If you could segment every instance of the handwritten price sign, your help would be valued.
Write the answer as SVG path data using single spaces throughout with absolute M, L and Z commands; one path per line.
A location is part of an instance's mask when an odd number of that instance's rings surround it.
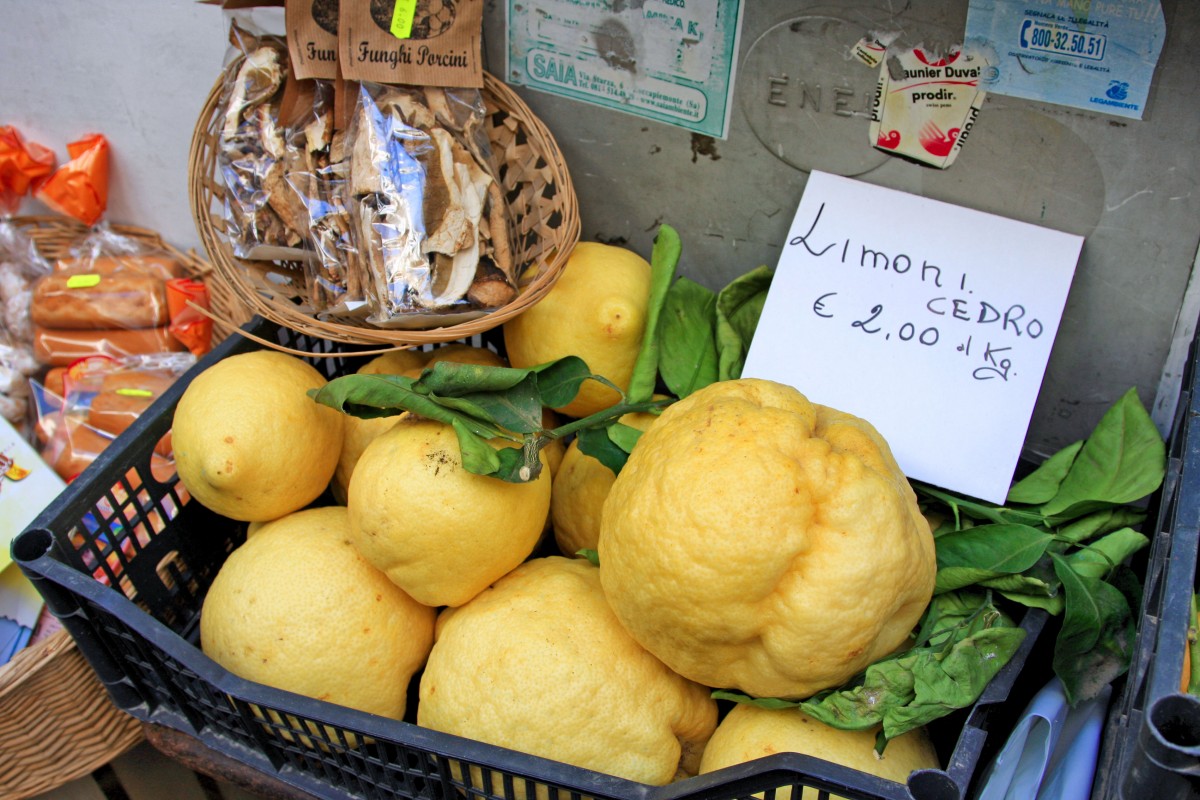
M 993 502 L 1003 502 L 1017 463 L 1083 242 L 1081 237 L 825 173 L 812 172 L 794 220 L 742 374 L 792 384 L 812 400 L 867 418 L 885 436 L 902 468 L 911 477 Z

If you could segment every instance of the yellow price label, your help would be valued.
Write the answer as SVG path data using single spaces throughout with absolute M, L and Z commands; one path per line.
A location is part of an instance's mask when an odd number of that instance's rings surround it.
M 69 276 L 67 280 L 67 287 L 71 289 L 82 288 L 89 288 L 98 285 L 101 281 L 101 276 L 97 274 L 80 274 Z
M 393 36 L 400 39 L 408 39 L 411 35 L 413 21 L 418 0 L 396 0 L 393 10 L 390 31 Z
M 135 397 L 153 397 L 153 392 L 147 389 L 131 388 L 121 388 L 116 390 L 116 394 L 124 396 Z

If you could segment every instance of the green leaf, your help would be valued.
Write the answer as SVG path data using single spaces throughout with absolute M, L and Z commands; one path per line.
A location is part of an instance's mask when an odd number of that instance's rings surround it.
M 440 361 L 422 371 L 417 382 L 431 393 L 446 397 L 461 397 L 479 394 L 491 394 L 503 392 L 520 384 L 530 378 L 530 370 L 506 367 L 459 363 L 448 361 Z
M 1055 532 L 1057 538 L 1077 544 L 1122 528 L 1140 525 L 1148 515 L 1144 509 L 1121 506 L 1092 513 L 1057 528 Z
M 583 382 L 588 379 L 597 380 L 612 387 L 610 382 L 592 374 L 587 364 L 578 356 L 567 356 L 532 368 L 537 384 L 537 390 L 545 407 L 558 408 L 569 404 L 576 396 Z
M 1045 503 L 1052 499 L 1058 491 L 1062 482 L 1083 445 L 1083 441 L 1078 441 L 1060 450 L 1045 461 L 1023 479 L 1014 484 L 1010 489 L 1007 498 L 1007 502 L 1034 505 Z
M 716 381 L 718 377 L 718 359 L 715 337 L 716 315 L 716 294 L 707 288 L 682 276 L 670 288 L 667 294 L 659 328 L 659 371 L 664 383 L 672 393 L 681 398 Z
M 883 732 L 886 738 L 891 739 L 974 703 L 987 685 L 1003 666 L 1009 662 L 1027 634 L 1023 629 L 1015 627 L 991 627 L 973 634 L 953 644 L 948 653 L 940 656 L 930 651 L 921 652 L 912 665 L 914 698 L 905 705 L 886 709 L 883 715 Z
M 615 474 L 619 474 L 628 457 L 628 452 L 622 448 L 610 438 L 606 429 L 597 427 L 585 429 L 578 432 L 576 439 L 579 449 L 585 454 L 594 457 Z
M 577 551 L 575 554 L 584 558 L 594 566 L 599 567 L 599 558 L 597 550 L 584 548 Z
M 716 343 L 718 354 L 718 381 L 740 378 L 746 355 L 758 323 L 774 273 L 772 269 L 764 265 L 739 276 L 718 292 L 716 304 Z
M 470 472 L 482 475 L 493 475 L 500 469 L 500 457 L 496 449 L 487 440 L 476 433 L 460 420 L 453 418 L 450 422 L 457 436 L 460 449 L 460 457 L 464 468 Z
M 1035 565 L 1053 539 L 1052 535 L 1029 526 L 1012 524 L 991 524 L 943 535 L 936 540 L 936 547 L 938 567 L 935 592 L 940 593 L 958 589 L 993 577 L 1021 572 Z
M 1052 596 L 1043 596 L 1039 594 L 1027 594 L 997 590 L 1000 595 L 1009 601 L 1031 608 L 1036 608 L 1044 610 L 1049 614 L 1057 616 L 1063 612 L 1065 603 L 1062 593 Z
M 1161 485 L 1166 470 L 1166 448 L 1165 443 L 1134 389 L 1130 388 L 1105 414 L 1084 444 L 1060 486 L 1057 494 L 1041 508 L 1042 513 L 1058 522 L 1064 522 L 1109 506 L 1131 503 L 1145 498 Z
M 866 730 L 882 724 L 889 709 L 905 707 L 915 696 L 913 667 L 919 655 L 911 651 L 903 656 L 885 659 L 868 666 L 860 682 L 847 688 L 824 692 L 800 703 L 800 707 L 806 714 L 833 727 L 846 730 Z
M 618 422 L 609 425 L 606 429 L 609 439 L 626 453 L 631 453 L 642 433 L 640 429 Z
M 1110 573 L 1115 566 L 1123 563 L 1134 554 L 1148 545 L 1150 541 L 1145 535 L 1130 528 L 1125 528 L 1113 532 L 1066 556 L 1065 560 L 1076 574 L 1084 577 L 1102 579 Z
M 659 344 L 658 329 L 659 319 L 668 291 L 674 278 L 681 251 L 681 243 L 677 233 L 671 226 L 663 224 L 659 228 L 652 251 L 651 260 L 651 277 L 649 299 L 647 307 L 645 329 L 640 349 L 626 394 L 629 402 L 634 403 L 650 400 L 656 386 L 659 367 Z
M 1125 595 L 1112 584 L 1078 574 L 1063 557 L 1052 553 L 1055 571 L 1064 586 L 1065 602 L 1061 628 L 1056 639 L 1052 662 L 1054 672 L 1061 680 L 1068 703 L 1072 706 L 1096 696 L 1101 689 L 1127 670 L 1130 662 L 1135 631 L 1129 602 Z
M 1014 626 L 991 602 L 986 593 L 960 592 L 935 597 L 924 615 L 916 646 L 875 662 L 845 686 L 823 692 L 799 704 L 806 713 L 836 728 L 862 731 L 882 723 L 884 733 L 877 748 L 891 738 L 975 702 L 988 682 L 1011 658 L 1024 638 L 1025 630 Z
M 1052 597 L 1058 594 L 1061 585 L 1056 579 L 1052 584 L 1040 578 L 1023 574 L 996 576 L 981 582 L 980 586 L 998 591 L 1041 596 L 1046 597 Z
M 957 517 L 964 514 L 976 520 L 984 520 L 999 524 L 1022 524 L 1036 527 L 1044 523 L 1044 516 L 1036 510 L 1013 509 L 963 497 L 927 484 L 913 481 L 912 486 L 917 493 L 947 506 Z
M 755 698 L 740 692 L 719 689 L 712 691 L 710 696 L 717 700 L 725 700 L 752 705 L 771 710 L 794 709 L 800 706 L 799 702 L 775 698 Z

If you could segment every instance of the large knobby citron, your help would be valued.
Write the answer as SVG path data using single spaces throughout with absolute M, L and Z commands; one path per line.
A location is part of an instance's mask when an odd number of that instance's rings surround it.
M 904 644 L 932 595 L 936 566 L 932 534 L 910 486 L 881 435 L 865 420 L 809 401 L 794 388 L 766 380 L 742 379 L 715 383 L 668 407 L 637 443 L 604 502 L 598 546 L 601 582 L 615 613 L 635 639 L 679 673 L 707 686 L 737 689 L 756 697 L 803 698 L 846 681 L 867 665 Z

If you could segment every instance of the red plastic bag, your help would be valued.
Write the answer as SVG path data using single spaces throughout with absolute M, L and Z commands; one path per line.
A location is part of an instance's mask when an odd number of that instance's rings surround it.
M 12 126 L 0 126 L 0 213 L 12 215 L 16 213 L 22 198 L 53 172 L 56 161 L 53 151 L 36 143 L 26 142 L 18 131 Z
M 66 146 L 71 159 L 35 190 L 35 197 L 57 212 L 70 216 L 90 226 L 95 224 L 106 211 L 109 179 L 109 146 L 106 138 L 100 134 L 91 134 Z

